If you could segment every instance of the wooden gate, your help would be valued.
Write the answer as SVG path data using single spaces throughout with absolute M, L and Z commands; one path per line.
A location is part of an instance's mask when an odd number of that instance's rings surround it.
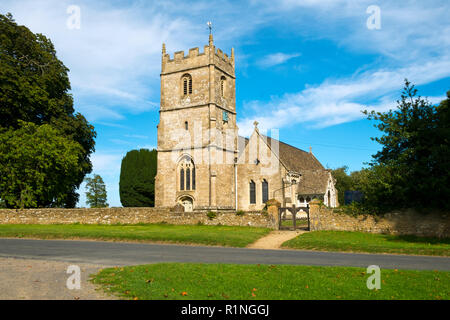
M 309 231 L 310 229 L 309 204 L 307 207 L 279 207 L 279 230 L 294 230 L 301 229 Z

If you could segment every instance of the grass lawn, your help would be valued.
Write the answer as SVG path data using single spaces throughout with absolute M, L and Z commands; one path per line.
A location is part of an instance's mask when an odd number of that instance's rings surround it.
M 271 229 L 247 227 L 217 226 L 183 225 L 154 224 L 142 225 L 92 225 L 73 224 L 69 225 L 0 225 L 0 237 L 52 239 L 88 239 L 111 240 L 146 241 L 157 241 L 175 243 L 187 243 L 207 245 L 214 245 L 238 247 L 244 247 L 269 233 Z
M 260 299 L 275 300 L 325 299 L 450 299 L 450 272 L 424 271 L 381 270 L 381 290 L 369 290 L 366 285 L 368 276 L 363 268 L 335 267 L 285 266 L 217 264 L 195 264 L 165 263 L 119 268 L 110 268 L 101 270 L 97 275 L 92 276 L 91 281 L 101 286 L 104 290 L 124 299 L 159 300 L 191 299 L 196 300 L 202 299 L 221 300 L 227 299 L 234 300 L 256 300 Z
M 370 253 L 383 253 L 424 255 L 450 256 L 450 238 L 444 239 L 430 238 L 426 238 L 414 236 L 401 236 L 355 232 L 333 231 L 316 231 L 303 234 L 282 244 L 284 248 L 331 251 L 365 252 Z

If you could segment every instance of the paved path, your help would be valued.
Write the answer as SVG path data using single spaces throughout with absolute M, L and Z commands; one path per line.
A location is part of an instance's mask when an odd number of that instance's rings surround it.
M 97 273 L 103 266 L 88 264 L 77 264 L 80 268 L 80 276 L 81 284 L 80 289 L 69 290 L 66 285 L 68 278 L 73 274 L 67 274 L 67 270 L 71 263 L 55 261 L 46 261 L 31 259 L 0 258 L 0 300 L 92 300 L 117 299 L 113 296 L 107 295 L 101 291 L 96 290 L 93 284 L 88 281 L 89 275 Z
M 242 264 L 282 264 L 328 266 L 344 266 L 367 267 L 371 265 L 377 265 L 382 268 L 399 269 L 438 270 L 450 270 L 450 258 L 444 257 L 362 254 L 325 252 L 293 250 L 260 250 L 256 249 L 190 246 L 110 242 L 90 241 L 38 240 L 12 239 L 0 239 L 0 257 L 9 257 L 29 259 L 34 259 L 115 266 L 143 264 L 165 262 L 233 263 Z
M 273 231 L 266 236 L 259 239 L 255 242 L 246 247 L 248 248 L 259 249 L 279 249 L 283 243 L 296 237 L 301 234 L 307 231 L 298 230 L 296 231 Z

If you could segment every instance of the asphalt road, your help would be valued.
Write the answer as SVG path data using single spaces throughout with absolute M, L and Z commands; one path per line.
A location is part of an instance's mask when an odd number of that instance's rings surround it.
M 232 263 L 241 264 L 278 264 L 328 266 L 342 266 L 367 267 L 374 264 L 381 268 L 394 269 L 439 270 L 445 270 L 450 271 L 450 258 L 446 257 L 414 256 L 400 255 L 366 254 L 323 252 L 292 250 L 269 250 L 175 245 L 149 244 L 91 241 L 37 240 L 21 239 L 0 239 L 0 257 L 11 258 L 33 259 L 79 263 L 86 263 L 110 266 L 116 266 L 146 264 L 164 262 Z

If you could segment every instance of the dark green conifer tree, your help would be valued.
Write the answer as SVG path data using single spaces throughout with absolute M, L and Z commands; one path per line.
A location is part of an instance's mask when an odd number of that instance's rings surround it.
M 141 150 L 133 150 L 128 152 L 122 161 L 119 188 L 121 202 L 124 207 L 150 207 L 154 206 L 155 196 L 155 178 L 157 170 L 157 150 L 139 149 Z

